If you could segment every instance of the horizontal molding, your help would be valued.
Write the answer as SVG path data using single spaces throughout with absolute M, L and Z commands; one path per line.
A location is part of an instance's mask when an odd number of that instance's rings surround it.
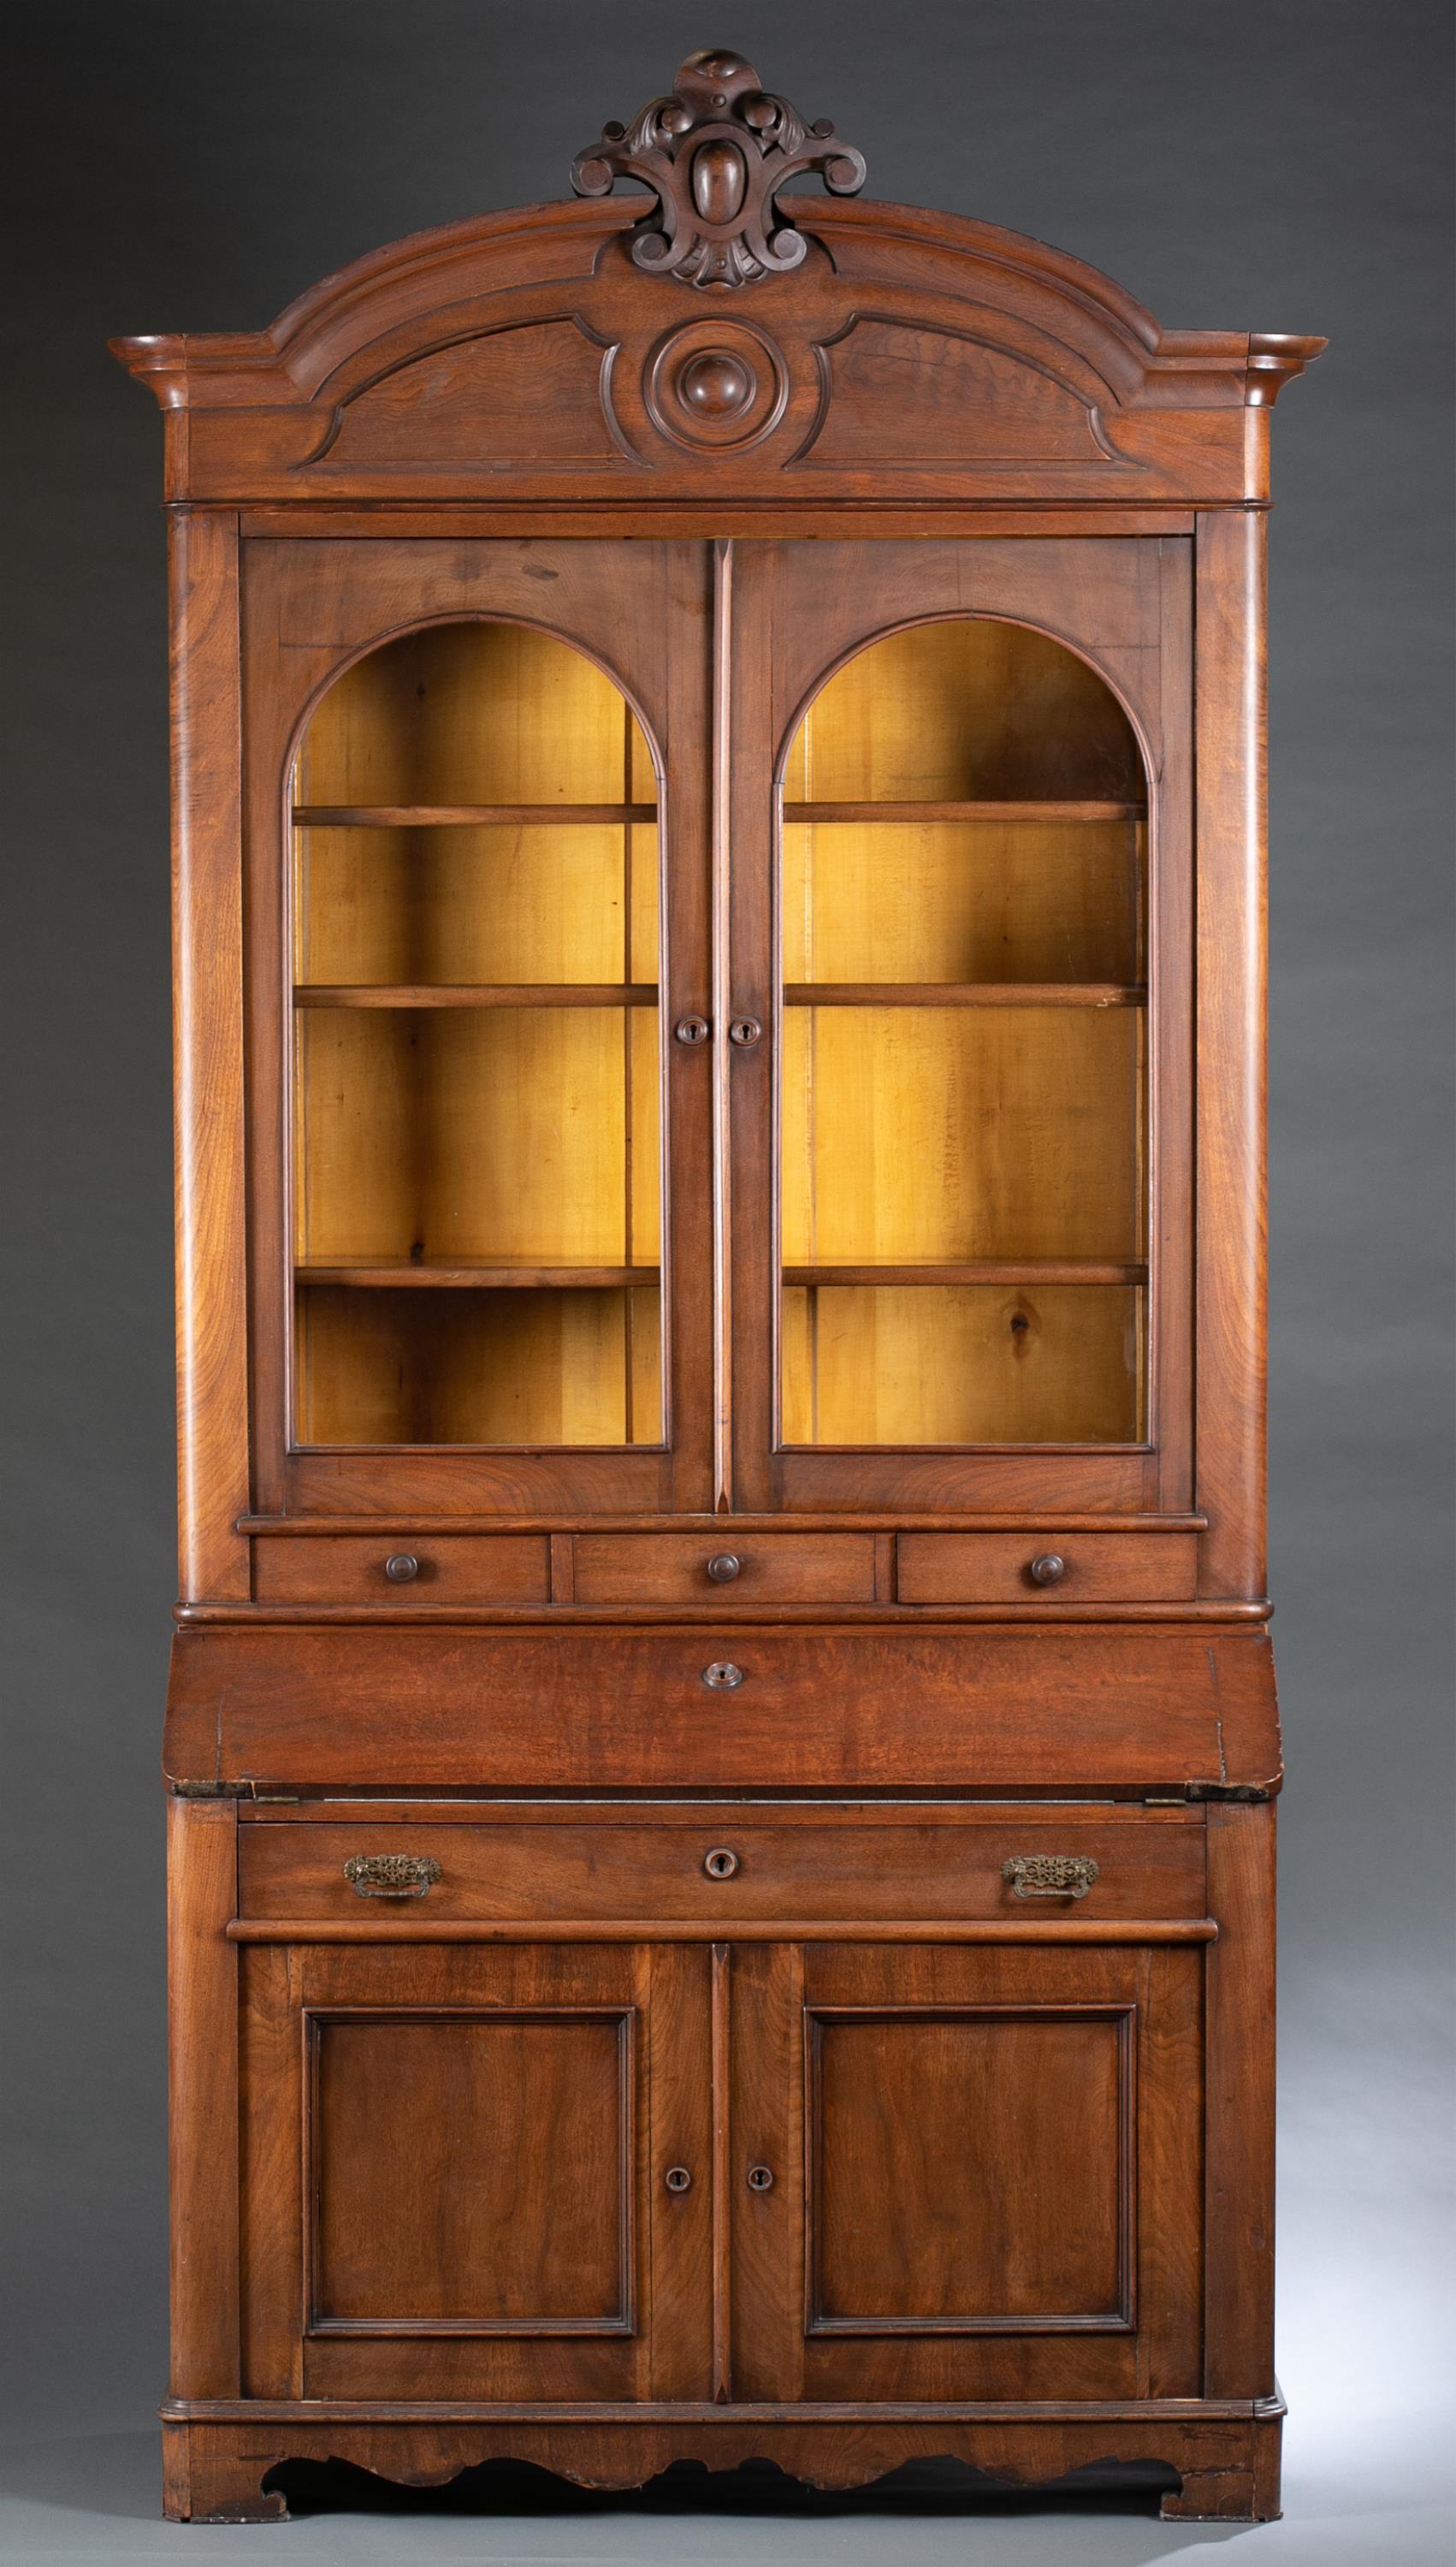
M 1067 2402 L 746 2402 L 661 2401 L 475 2402 L 421 2399 L 410 2401 L 323 2399 L 164 2400 L 158 2411 L 162 2423 L 225 2424 L 492 2424 L 517 2422 L 612 2424 L 1104 2424 L 1122 2422 L 1175 2424 L 1276 2422 L 1288 2412 L 1282 2395 L 1248 2400 L 1175 2399 Z
M 1219 1937 L 1218 1923 L 1208 1918 L 1143 1920 L 900 1919 L 733 1919 L 722 1914 L 699 1919 L 518 1917 L 478 1919 L 411 1917 L 396 1919 L 233 1918 L 224 1929 L 230 1941 L 247 1944 L 457 1944 L 511 1942 L 910 1942 L 1029 1945 L 1147 1945 L 1212 1943 Z

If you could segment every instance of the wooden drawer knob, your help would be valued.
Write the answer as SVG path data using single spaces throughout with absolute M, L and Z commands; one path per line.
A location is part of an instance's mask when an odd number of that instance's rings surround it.
M 1028 1574 L 1033 1582 L 1043 1587 L 1059 1583 L 1065 1572 L 1066 1563 L 1060 1555 L 1052 1553 L 1035 1556 L 1028 1564 Z
M 711 1557 L 707 1564 L 707 1572 L 711 1580 L 721 1583 L 730 1582 L 739 1576 L 742 1563 L 736 1555 L 725 1553 Z

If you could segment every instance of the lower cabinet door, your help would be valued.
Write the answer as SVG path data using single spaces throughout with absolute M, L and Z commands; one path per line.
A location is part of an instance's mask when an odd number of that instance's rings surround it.
M 702 1948 L 556 1944 L 515 1946 L 254 1945 L 242 1955 L 242 2301 L 245 2390 L 255 2395 L 343 2398 L 702 2398 L 709 2386 L 712 2224 L 709 1956 Z
M 740 2400 L 1097 2399 L 1197 2395 L 1202 2385 L 1202 1947 L 841 1945 L 737 1947 L 732 1956 L 733 2156 L 732 2394 Z

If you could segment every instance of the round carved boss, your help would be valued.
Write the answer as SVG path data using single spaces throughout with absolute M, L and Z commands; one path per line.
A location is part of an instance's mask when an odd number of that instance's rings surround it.
M 685 323 L 658 342 L 648 361 L 644 385 L 645 404 L 655 425 L 675 442 L 695 449 L 735 448 L 756 442 L 778 425 L 789 392 L 784 354 L 766 334 L 751 324 L 716 316 Z

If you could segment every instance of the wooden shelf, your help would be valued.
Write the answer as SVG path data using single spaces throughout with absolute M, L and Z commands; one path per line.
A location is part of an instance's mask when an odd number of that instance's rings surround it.
M 656 803 L 591 803 L 587 804 L 398 805 L 297 805 L 291 813 L 295 826 L 339 828 L 608 825 L 654 821 L 658 816 Z
M 886 1264 L 785 1266 L 781 1274 L 784 1286 L 958 1286 L 982 1284 L 1135 1285 L 1147 1283 L 1147 1264 L 1077 1260 L 991 1260 L 960 1263 L 903 1265 Z
M 341 1286 L 369 1289 L 540 1289 L 565 1288 L 617 1289 L 656 1286 L 660 1278 L 659 1266 L 618 1267 L 554 1265 L 450 1265 L 404 1262 L 394 1263 L 307 1264 L 295 1266 L 295 1278 L 299 1284 Z
M 1142 1006 L 1147 997 L 1145 986 L 1104 983 L 786 983 L 782 989 L 785 1006 L 913 1006 L 1041 1007 L 1054 1006 L 1096 1008 Z
M 783 820 L 796 823 L 927 822 L 986 823 L 1038 823 L 1052 821 L 1097 822 L 1146 819 L 1145 807 L 1137 802 L 1078 800 L 1029 801 L 784 801 Z
M 459 1008 L 650 1007 L 659 1003 L 657 984 L 412 985 L 298 985 L 294 991 L 294 1002 L 300 1008 L 361 1008 L 394 1009 Z

